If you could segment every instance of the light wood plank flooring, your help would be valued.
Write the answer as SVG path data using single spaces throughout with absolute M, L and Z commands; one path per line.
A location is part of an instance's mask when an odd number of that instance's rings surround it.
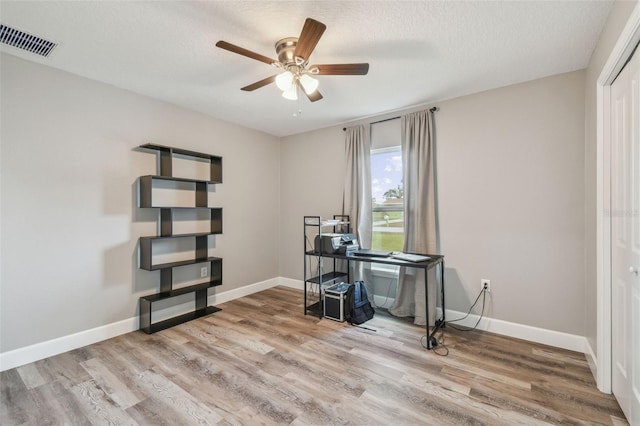
M 188 425 L 192 424 L 399 425 L 627 424 L 614 398 L 598 392 L 584 355 L 482 332 L 459 332 L 447 327 L 444 340 L 450 354 L 444 357 L 422 348 L 420 341 L 425 329 L 381 313 L 365 324 L 376 332 L 302 314 L 302 292 L 278 287 L 220 305 L 223 311 L 152 335 L 134 332 L 1 373 L 0 423 L 4 425 L 95 424 Z

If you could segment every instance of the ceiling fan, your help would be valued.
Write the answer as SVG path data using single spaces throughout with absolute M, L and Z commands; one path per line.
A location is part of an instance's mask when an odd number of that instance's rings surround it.
M 274 82 L 283 92 L 282 97 L 296 101 L 299 87 L 312 103 L 324 98 L 317 89 L 319 81 L 311 76 L 320 75 L 367 75 L 369 67 L 369 63 L 337 64 L 309 65 L 309 58 L 327 27 L 324 24 L 311 18 L 307 18 L 299 37 L 287 37 L 275 42 L 275 48 L 278 60 L 273 59 L 221 40 L 216 43 L 217 47 L 260 61 L 279 68 L 281 72 L 241 88 L 244 91 L 252 91 Z

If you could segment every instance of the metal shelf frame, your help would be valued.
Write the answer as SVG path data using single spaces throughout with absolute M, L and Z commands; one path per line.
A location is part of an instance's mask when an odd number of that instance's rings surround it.
M 324 315 L 322 302 L 324 287 L 342 280 L 350 281 L 350 274 L 348 261 L 346 263 L 346 271 L 340 270 L 339 259 L 330 259 L 330 266 L 327 268 L 325 264 L 326 256 L 327 255 L 315 250 L 314 242 L 317 234 L 322 237 L 324 228 L 330 228 L 333 233 L 350 233 L 349 215 L 333 215 L 332 221 L 323 221 L 321 216 L 304 216 L 303 230 L 304 240 L 304 313 L 306 316 L 308 312 L 315 314 L 321 319 Z M 318 285 L 318 292 L 317 296 L 311 304 L 309 304 L 313 291 L 309 291 L 309 286 Z M 315 259 L 317 268 L 317 274 L 311 275 L 311 267 L 307 265 L 311 259 Z

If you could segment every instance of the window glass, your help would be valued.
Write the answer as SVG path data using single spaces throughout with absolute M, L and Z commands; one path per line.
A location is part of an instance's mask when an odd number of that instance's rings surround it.
M 402 176 L 402 157 L 400 147 L 400 138 L 399 119 L 372 125 L 371 177 L 372 181 L 372 248 L 380 250 L 402 251 L 404 235 L 404 219 L 403 202 L 404 196 Z

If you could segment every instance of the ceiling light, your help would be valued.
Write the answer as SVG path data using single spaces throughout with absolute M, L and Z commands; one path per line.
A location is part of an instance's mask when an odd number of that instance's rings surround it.
M 319 83 L 318 80 L 311 77 L 307 74 L 303 74 L 299 79 L 299 81 L 305 91 L 306 94 L 309 95 L 316 91 L 317 88 Z
M 292 87 L 293 79 L 294 79 L 293 74 L 289 71 L 285 71 L 277 76 L 275 80 L 276 84 L 279 89 L 284 91 L 288 90 Z
M 292 100 L 297 100 L 297 84 L 291 84 L 289 88 L 287 90 L 283 91 L 282 95 L 285 99 Z

